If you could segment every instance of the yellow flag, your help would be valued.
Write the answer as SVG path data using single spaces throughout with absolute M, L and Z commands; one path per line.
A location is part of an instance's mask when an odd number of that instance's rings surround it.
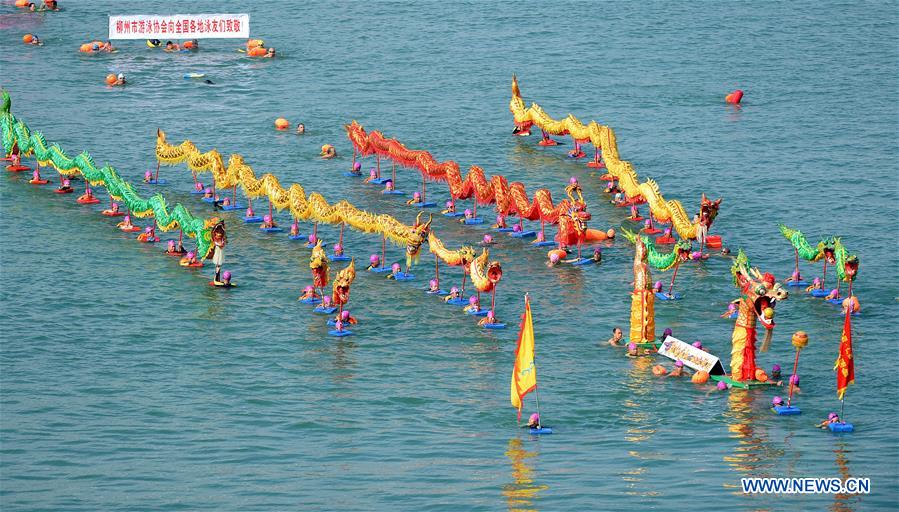
M 520 420 L 523 397 L 535 389 L 537 384 L 536 369 L 534 361 L 534 346 L 535 342 L 532 318 L 529 301 L 526 295 L 525 300 L 525 313 L 518 339 L 515 354 L 515 361 L 511 381 L 511 404 L 518 409 L 518 417 Z

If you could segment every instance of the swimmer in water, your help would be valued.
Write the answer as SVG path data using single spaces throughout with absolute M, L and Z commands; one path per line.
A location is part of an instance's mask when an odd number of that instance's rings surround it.
M 539 414 L 533 413 L 529 418 L 528 423 L 524 426 L 528 428 L 539 429 L 540 427 L 540 421 Z
M 561 260 L 561 258 L 558 252 L 552 251 L 549 255 L 546 265 L 551 268 L 559 264 Z
M 543 232 L 541 231 L 536 234 L 536 237 L 532 244 L 536 244 L 541 243 L 545 241 L 545 236 Z
M 113 202 L 108 210 L 107 208 L 100 213 L 111 216 L 117 216 L 119 212 L 119 207 L 118 203 Z
M 43 11 L 59 11 L 58 3 L 57 0 L 44 0 L 43 5 L 40 10 Z M 32 2 L 31 6 L 35 5 Z
M 110 41 L 107 41 L 100 46 L 100 51 L 102 51 L 110 53 L 116 50 L 115 49 L 112 45 Z
M 440 291 L 439 288 L 439 282 L 435 279 L 431 279 L 429 282 L 429 288 L 426 290 L 430 293 L 436 293 Z
M 776 407 L 780 407 L 784 405 L 783 399 L 779 396 L 775 396 L 772 400 L 772 408 Z
M 334 255 L 337 256 L 343 256 L 344 252 L 344 250 L 343 246 L 339 243 L 338 243 L 333 246 Z
M 373 169 L 370 169 L 369 177 L 367 177 L 364 181 L 365 183 L 369 183 L 377 179 L 377 173 L 376 169 L 372 168 Z
M 310 285 L 304 288 L 302 295 L 297 300 L 303 300 L 316 299 L 320 296 L 315 292 L 315 288 Z
M 355 162 L 350 172 L 353 176 L 360 176 L 362 175 L 361 170 L 361 162 Z M 367 183 L 370 180 L 366 180 Z
M 507 228 L 506 220 L 505 218 L 502 214 L 498 214 L 496 218 L 496 223 L 491 226 L 492 228 L 496 229 L 500 229 Z
M 394 263 L 391 267 L 391 272 L 385 277 L 388 279 L 397 279 L 398 275 L 403 273 L 401 271 L 401 267 L 399 263 Z
M 668 377 L 680 377 L 685 375 L 684 370 L 684 363 L 679 358 L 675 363 L 675 367 L 668 375 Z
M 464 217 L 459 221 L 463 224 L 466 220 L 470 220 L 475 218 L 473 211 L 470 209 L 466 209 L 464 212 Z
M 341 321 L 345 324 L 353 325 L 358 323 L 357 319 L 350 314 L 349 310 L 344 310 L 339 313 L 335 318 L 335 326 L 337 321 Z
M 131 221 L 130 215 L 125 215 L 122 222 L 118 223 L 117 227 L 123 231 L 131 231 L 135 229 Z
M 263 222 L 260 227 L 260 229 L 271 229 L 277 227 L 277 226 L 274 220 L 271 215 L 265 215 L 263 218 Z
M 842 423 L 837 413 L 833 412 L 830 412 L 827 419 L 816 425 L 816 427 L 823 429 L 827 429 L 829 424 L 837 424 Z
M 446 214 L 455 213 L 455 202 L 452 200 L 448 200 L 445 204 L 445 209 L 441 211 L 442 214 Z
M 601 264 L 602 260 L 602 253 L 600 248 L 595 248 L 593 252 L 593 256 L 592 258 L 594 262 L 598 265 Z
M 214 84 L 215 83 L 208 79 L 205 79 L 204 82 L 205 84 L 214 85 Z
M 448 302 L 448 301 L 461 298 L 461 294 L 459 288 L 454 286 L 450 290 L 450 294 L 444 297 L 444 301 Z
M 301 135 L 305 134 L 305 125 L 302 123 L 298 123 L 297 127 L 296 132 L 297 135 Z
M 798 269 L 792 273 L 790 277 L 785 280 L 785 282 L 799 282 L 803 281 L 803 280 Z
M 265 54 L 266 55 L 261 56 L 261 58 L 274 58 L 276 54 L 276 50 L 274 48 L 270 47 Z
M 370 271 L 381 267 L 381 260 L 380 256 L 376 254 L 372 254 L 370 257 L 370 265 L 365 269 Z
M 483 241 L 479 244 L 482 246 L 487 246 L 494 245 L 495 243 L 491 234 L 485 234 L 483 238 Z
M 321 151 L 320 156 L 324 159 L 331 159 L 337 156 L 336 148 L 332 145 L 326 144 L 321 147 Z
M 40 39 L 36 34 L 27 34 L 25 37 L 26 43 L 32 45 L 39 46 L 43 46 L 43 42 Z M 30 39 L 27 38 L 30 36 Z
M 480 311 L 480 306 L 478 296 L 474 295 L 469 298 L 469 304 L 463 308 L 463 311 L 467 313 L 476 313 Z
M 607 341 L 609 345 L 614 346 L 620 346 L 620 342 L 623 338 L 623 330 L 619 327 L 615 327 L 612 331 L 612 337 Z
M 124 74 L 120 72 L 117 76 L 116 81 L 111 85 L 116 86 L 122 86 L 126 84 L 126 79 Z
M 497 324 L 501 323 L 496 317 L 494 311 L 490 309 L 485 317 L 478 322 L 478 325 L 482 326 L 489 325 Z
M 735 318 L 738 313 L 737 309 L 739 301 L 739 299 L 728 304 L 727 311 L 720 315 L 720 318 Z
M 414 192 L 413 194 L 413 198 L 407 201 L 406 204 L 409 205 L 421 204 L 423 202 L 421 196 L 420 192 Z
M 73 191 L 73 189 L 70 184 L 70 180 L 67 178 L 63 178 L 60 187 L 57 188 L 58 191 L 63 192 L 69 193 Z
M 385 181 L 385 187 L 382 193 L 393 192 L 394 190 L 394 185 L 392 180 L 389 180 Z
M 171 41 L 167 41 L 165 45 L 165 47 L 164 51 L 169 52 L 173 52 L 180 51 L 180 46 L 175 43 Z
M 290 226 L 289 235 L 295 237 L 299 235 L 299 228 L 298 224 L 295 220 Z

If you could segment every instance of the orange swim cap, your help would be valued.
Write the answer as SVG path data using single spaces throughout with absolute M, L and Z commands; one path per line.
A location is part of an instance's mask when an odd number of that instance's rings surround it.
M 108 85 L 113 85 L 116 81 L 117 79 L 115 74 L 110 74 L 106 76 L 105 81 Z
M 27 44 L 31 43 L 32 42 L 34 38 L 32 34 L 25 34 L 23 37 L 23 42 Z

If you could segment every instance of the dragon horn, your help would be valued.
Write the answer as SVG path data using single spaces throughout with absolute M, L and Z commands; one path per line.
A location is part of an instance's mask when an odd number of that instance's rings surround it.
M 420 219 L 424 212 L 422 211 L 420 211 L 416 217 L 415 225 L 420 225 Z
M 429 215 L 429 219 L 427 223 L 425 225 L 425 229 L 429 229 L 433 219 L 433 217 L 430 213 Z

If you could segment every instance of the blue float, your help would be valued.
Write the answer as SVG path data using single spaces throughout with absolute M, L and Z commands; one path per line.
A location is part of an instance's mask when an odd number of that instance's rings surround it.
M 502 323 L 494 323 L 490 324 L 485 324 L 482 326 L 486 329 L 504 329 L 506 328 L 506 324 Z
M 457 298 L 453 299 L 445 300 L 446 304 L 458 306 L 463 306 L 468 305 L 468 300 L 464 298 Z
M 836 305 L 842 305 L 842 303 L 844 299 L 842 298 L 838 298 L 834 299 L 826 299 L 825 302 Z
M 469 315 L 473 316 L 484 317 L 488 314 L 488 310 L 484 309 L 477 310 L 479 311 L 470 310 L 466 312 Z
M 343 175 L 345 177 L 360 177 L 363 175 L 360 173 L 344 172 Z
M 329 335 L 337 337 L 343 337 L 350 336 L 354 334 L 352 331 L 346 330 L 339 331 L 335 330 L 329 330 L 328 333 Z
M 431 290 L 428 289 L 424 290 L 426 294 L 435 295 L 446 295 L 447 293 L 446 291 L 438 289 L 439 290 Z
M 788 286 L 791 287 L 800 287 L 808 286 L 811 284 L 803 280 L 801 281 L 791 281 L 785 284 Z
M 817 298 L 826 297 L 830 292 L 826 290 L 818 289 L 813 289 L 808 293 L 812 296 Z
M 842 423 L 831 423 L 827 425 L 828 429 L 832 432 L 837 433 L 849 433 L 854 431 L 854 426 L 850 423 L 840 422 Z
M 296 234 L 298 235 L 290 235 L 287 237 L 291 240 L 300 241 L 308 241 L 308 236 L 306 235 Z
M 541 427 L 539 428 L 529 428 L 529 433 L 535 435 L 543 435 L 552 434 L 553 432 L 552 428 L 546 427 Z
M 301 299 L 298 302 L 305 304 L 311 305 L 315 305 L 320 303 L 322 299 L 315 297 L 311 298 Z
M 201 200 L 207 203 L 214 203 L 215 201 L 216 200 L 212 197 L 205 197 L 201 198 Z
M 464 219 L 462 224 L 469 225 L 477 225 L 485 223 L 483 222 L 485 221 L 481 218 L 477 217 L 473 218 Z
M 282 228 L 278 227 L 270 227 L 266 228 L 261 226 L 260 231 L 261 231 L 269 233 L 278 232 L 282 232 L 283 230 Z
M 402 191 L 396 190 L 387 191 L 389 190 L 384 190 L 383 189 L 382 194 L 389 195 L 406 195 L 406 193 Z
M 681 294 L 676 292 L 670 295 L 668 293 L 660 292 L 655 292 L 655 296 L 660 300 L 668 301 L 671 300 L 679 300 L 682 298 Z
M 460 212 L 446 212 L 448 213 L 443 213 L 443 216 L 451 218 L 455 218 L 463 216 L 464 214 Z
M 775 406 L 771 409 L 778 415 L 797 415 L 801 414 L 800 408 L 796 406 Z
M 304 246 L 308 249 L 311 249 L 315 247 L 315 245 L 308 243 Z M 322 243 L 321 246 L 323 248 L 327 247 L 327 243 Z
M 351 257 L 344 255 L 333 255 L 329 256 L 329 261 L 347 261 L 351 260 Z
M 571 263 L 573 265 L 579 266 L 593 264 L 597 262 L 591 258 L 581 258 Z
M 506 227 L 504 228 L 494 228 L 499 232 L 513 232 L 514 230 L 514 228 Z
M 152 179 L 146 182 L 146 183 L 150 185 L 166 185 L 168 184 L 167 180 L 163 179 Z
M 534 231 L 521 231 L 519 232 L 513 232 L 510 236 L 514 238 L 520 238 L 518 239 L 536 237 L 536 232 Z
M 263 222 L 263 218 L 259 216 L 254 216 L 250 217 L 244 217 L 243 220 L 246 223 L 259 223 Z
M 313 309 L 314 314 L 315 313 L 326 314 L 333 314 L 336 310 L 337 312 L 338 308 L 334 306 L 325 307 L 323 306 L 319 306 Z
M 203 195 L 205 192 L 202 190 L 192 190 L 190 193 L 190 194 L 195 195 Z
M 223 205 L 222 208 L 224 211 L 228 211 L 244 209 L 245 207 L 241 205 L 237 204 L 232 204 L 230 205 Z
M 368 270 L 368 271 L 376 273 L 381 273 L 390 272 L 391 270 L 390 268 L 385 266 L 380 266 L 382 267 L 377 267 L 369 269 Z
M 731 319 L 736 319 L 738 316 L 738 312 L 735 311 L 735 312 L 731 314 L 726 318 Z
M 552 241 L 550 241 L 544 240 L 546 241 L 538 242 L 532 242 L 532 245 L 536 247 L 547 247 L 557 245 L 557 243 Z
M 415 279 L 415 278 L 414 274 L 411 274 L 403 272 L 398 272 L 395 274 L 393 274 L 393 279 L 397 281 L 410 281 Z
M 411 206 L 419 208 L 427 208 L 436 207 L 436 203 L 435 202 L 426 201 L 426 202 L 413 203 Z

